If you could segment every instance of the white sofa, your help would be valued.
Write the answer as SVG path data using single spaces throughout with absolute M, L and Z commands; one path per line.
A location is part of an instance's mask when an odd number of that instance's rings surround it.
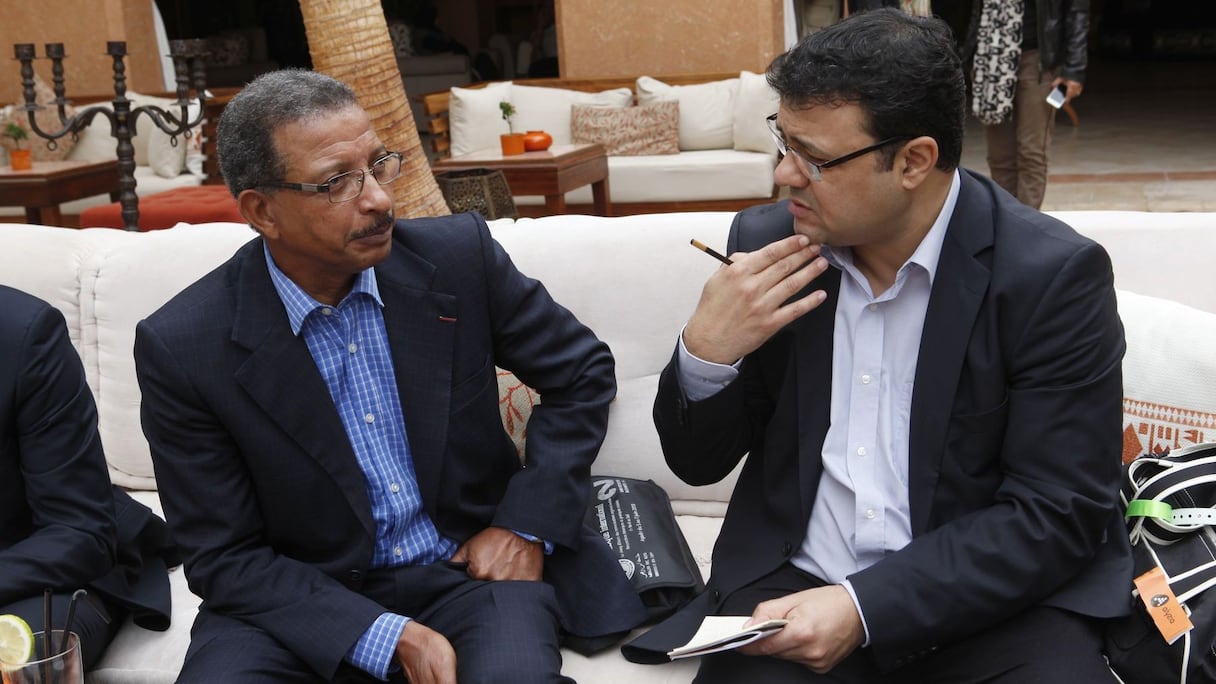
M 543 130 L 551 134 L 556 144 L 579 142 L 571 123 L 571 105 L 587 105 L 617 109 L 672 99 L 679 102 L 678 139 L 678 154 L 608 155 L 610 196 L 615 215 L 651 212 L 666 204 L 678 208 L 737 209 L 775 197 L 772 176 L 777 154 L 763 118 L 777 110 L 777 97 L 761 75 L 745 71 L 732 75 L 725 74 L 677 77 L 587 80 L 529 79 L 481 84 L 423 98 L 434 113 L 446 113 L 452 156 L 499 146 L 499 135 L 509 130 L 501 116 L 498 103 L 509 100 L 517 112 L 511 123 L 514 131 Z M 589 185 L 566 193 L 567 205 L 591 205 L 592 197 Z M 525 207 L 544 203 L 540 196 L 516 196 L 516 204 Z M 629 124 L 614 126 L 617 135 Z
M 680 483 L 664 466 L 650 415 L 658 374 L 668 360 L 679 329 L 695 305 L 703 282 L 719 264 L 687 244 L 691 237 L 723 250 L 732 215 L 724 211 L 606 218 L 577 216 L 495 221 L 492 230 L 523 271 L 544 281 L 554 295 L 608 341 L 617 359 L 619 394 L 612 407 L 608 432 L 595 473 L 653 479 L 666 489 L 703 573 L 707 574 L 711 550 L 734 480 L 703 488 Z M 100 430 L 113 480 L 159 511 L 147 444 L 141 435 L 132 349 L 135 324 L 179 290 L 221 262 L 254 234 L 240 224 L 185 225 L 147 233 L 94 229 L 73 230 L 21 224 L 0 225 L 0 281 L 46 299 L 64 312 L 99 407 Z M 1112 255 L 1130 349 L 1124 364 L 1129 453 L 1188 439 L 1216 441 L 1216 295 L 1209 262 L 1216 249 L 1216 214 L 1105 212 L 1061 212 L 1059 216 L 1104 244 Z M 174 600 L 172 629 L 161 634 L 126 624 L 88 683 L 171 683 L 183 659 L 196 606 L 179 567 L 170 574 Z M 689 682 L 697 664 L 687 661 L 655 667 L 626 663 L 615 648 L 591 658 L 567 652 L 564 671 L 581 682 Z
M 141 198 L 174 188 L 200 185 L 203 179 L 203 155 L 200 141 L 201 127 L 194 129 L 189 140 L 179 135 L 175 143 L 171 137 L 158 129 L 146 114 L 141 114 L 136 121 L 136 134 L 131 141 L 134 149 L 136 193 Z M 60 144 L 72 144 L 63 159 L 70 161 L 96 162 L 117 159 L 117 140 L 111 135 L 109 120 L 99 113 L 79 135 L 75 144 L 65 137 Z M 98 194 L 60 204 L 61 215 L 74 217 L 90 207 L 106 204 L 112 201 L 108 194 Z M 173 106 L 170 99 L 128 92 L 127 96 L 132 102 L 132 107 L 154 105 L 176 114 L 181 110 Z M 19 206 L 0 206 L 0 219 L 24 216 L 24 208 Z M 95 105 L 79 105 L 78 111 Z M 7 116 L 0 110 L 0 122 Z M 30 144 L 42 144 L 38 139 Z

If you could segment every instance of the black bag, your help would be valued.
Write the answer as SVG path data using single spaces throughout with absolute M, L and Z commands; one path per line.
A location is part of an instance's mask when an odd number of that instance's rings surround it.
M 592 477 L 592 495 L 585 522 L 601 534 L 607 544 L 616 552 L 623 571 L 632 582 L 647 610 L 648 622 L 656 621 L 670 615 L 705 588 L 699 568 L 677 523 L 666 492 L 652 481 L 610 476 Z
M 1136 578 L 1160 566 L 1170 587 L 1193 624 L 1193 629 L 1168 645 L 1147 612 L 1138 593 L 1132 588 L 1132 615 L 1112 622 L 1106 633 L 1106 648 L 1112 669 L 1128 684 L 1216 682 L 1216 592 L 1208 592 L 1216 583 L 1216 442 L 1181 448 L 1161 455 L 1144 454 L 1125 466 L 1121 498 L 1127 510 Z M 1167 601 L 1163 594 L 1147 598 L 1155 605 Z

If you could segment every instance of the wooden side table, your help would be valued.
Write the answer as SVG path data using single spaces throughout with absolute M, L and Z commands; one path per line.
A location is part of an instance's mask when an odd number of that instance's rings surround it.
M 83 162 L 61 161 L 35 162 L 31 170 L 14 171 L 8 166 L 0 167 L 0 206 L 24 206 L 27 223 L 55 226 L 63 224 L 59 203 L 108 192 L 112 201 L 117 201 L 119 189 L 118 164 L 116 160 L 99 162 Z
M 432 170 L 439 172 L 477 168 L 488 168 L 502 171 L 514 195 L 541 195 L 545 197 L 546 212 L 560 215 L 566 211 L 565 193 L 583 185 L 591 184 L 595 212 L 607 217 L 611 213 L 607 157 L 603 146 L 596 144 L 552 145 L 549 150 L 504 156 L 499 148 L 489 148 L 435 162 Z

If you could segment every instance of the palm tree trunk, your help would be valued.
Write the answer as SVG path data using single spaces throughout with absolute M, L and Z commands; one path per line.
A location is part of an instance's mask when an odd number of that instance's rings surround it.
M 407 98 L 379 0 L 299 0 L 314 69 L 344 82 L 353 88 L 361 105 L 368 113 L 375 129 L 387 148 L 404 153 L 403 177 L 392 185 L 397 216 L 406 217 L 446 215 L 450 213 L 426 159 Z

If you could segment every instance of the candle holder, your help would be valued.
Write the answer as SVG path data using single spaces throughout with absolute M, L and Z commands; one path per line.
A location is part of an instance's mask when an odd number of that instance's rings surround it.
M 44 108 L 36 103 L 33 61 L 36 57 L 34 44 L 14 44 L 15 58 L 20 62 L 24 101 L 32 132 L 47 140 L 48 148 L 54 150 L 59 139 L 70 134 L 74 139 L 99 115 L 105 116 L 111 123 L 111 135 L 116 138 L 119 175 L 119 199 L 125 229 L 133 231 L 138 230 L 138 197 L 136 193 L 134 149 L 131 140 L 135 133 L 137 120 L 140 115 L 147 115 L 159 129 L 171 136 L 171 144 L 176 145 L 179 134 L 189 138 L 202 120 L 206 93 L 204 62 L 202 58 L 206 53 L 205 40 L 170 40 L 170 56 L 174 62 L 177 100 L 174 104 L 181 111 L 176 114 L 153 105 L 133 107 L 127 98 L 126 71 L 123 59 L 127 53 L 125 41 L 108 41 L 105 52 L 113 59 L 114 98 L 111 103 L 112 107 L 94 106 L 78 110 L 74 116 L 67 116 L 63 63 L 65 56 L 62 43 L 46 43 L 45 49 L 46 58 L 52 61 L 54 101 L 62 128 L 57 131 L 44 131 L 39 126 L 34 113 Z M 199 102 L 199 109 L 193 120 L 189 120 L 189 94 L 192 87 Z

